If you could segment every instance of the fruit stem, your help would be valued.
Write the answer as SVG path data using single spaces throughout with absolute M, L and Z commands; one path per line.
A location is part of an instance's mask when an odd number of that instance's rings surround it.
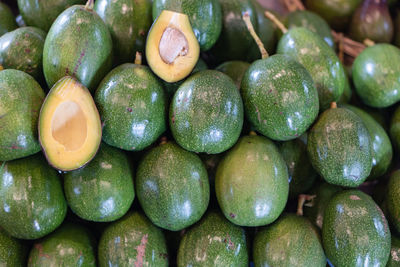
M 257 133 L 254 131 L 250 131 L 249 135 L 252 136 L 257 136 Z
M 293 12 L 299 10 L 305 10 L 305 8 L 302 2 L 298 0 L 284 0 L 284 3 L 287 8 L 290 11 L 288 12 Z
M 163 145 L 167 143 L 168 141 L 167 136 L 166 138 L 165 136 L 161 138 L 160 146 L 161 145 Z
M 339 33 L 338 36 L 338 43 L 339 51 L 338 55 L 339 59 L 343 64 L 344 62 L 344 37 L 343 33 Z
M 308 203 L 305 204 L 306 201 L 312 201 L 316 196 L 317 195 L 312 195 L 300 194 L 298 198 L 298 205 L 296 214 L 299 216 L 303 216 L 303 206 L 305 206 L 312 207 L 313 203 L 312 202 Z
M 375 45 L 375 42 L 371 40 L 368 38 L 363 41 L 364 45 L 366 45 L 368 47 Z
M 256 42 L 261 54 L 262 59 L 268 58 L 269 57 L 268 53 L 265 48 L 262 42 L 255 31 L 250 19 L 250 16 L 247 11 L 243 16 L 242 20 L 243 19 L 246 25 L 248 30 L 255 41 Z
M 140 52 L 136 52 L 134 64 L 138 65 L 142 65 L 142 54 Z
M 280 20 L 276 18 L 277 17 L 270 12 L 268 11 L 264 11 L 266 12 L 264 13 L 266 17 L 272 21 L 282 32 L 284 34 L 288 31 L 287 29 Z
M 93 10 L 94 6 L 94 0 L 88 0 L 86 3 L 85 8 L 86 10 L 91 11 Z
M 3 66 L 1 64 L 0 67 L 0 71 L 4 70 Z
M 330 105 L 331 110 L 332 109 L 337 108 L 337 103 L 336 102 L 332 102 Z

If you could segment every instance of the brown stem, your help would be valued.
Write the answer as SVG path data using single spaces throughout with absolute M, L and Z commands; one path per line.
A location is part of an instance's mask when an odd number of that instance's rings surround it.
M 134 64 L 138 65 L 142 65 L 142 54 L 140 52 L 136 52 Z
M 249 135 L 252 136 L 257 136 L 257 133 L 254 131 L 250 131 Z
M 337 108 L 337 103 L 336 102 L 332 102 L 330 105 L 331 110 L 332 109 Z
M 0 67 L 0 71 L 4 70 L 3 66 L 1 64 Z
M 312 195 L 300 194 L 298 197 L 298 202 L 297 213 L 295 213 L 299 216 L 303 216 L 303 206 L 305 206 L 312 207 L 313 203 L 307 203 L 305 204 L 306 201 L 312 201 L 316 196 L 317 195 Z
M 88 0 L 86 3 L 85 8 L 86 10 L 91 11 L 93 10 L 94 6 L 94 0 Z
M 339 59 L 343 64 L 344 62 L 344 37 L 343 33 L 339 33 Z
M 332 34 L 335 40 L 335 42 L 339 43 L 339 47 L 342 40 L 343 44 L 343 53 L 355 58 L 360 53 L 364 50 L 366 46 L 363 44 L 355 41 L 349 38 L 345 37 L 342 33 L 338 33 L 334 31 L 332 31 Z
M 163 145 L 167 143 L 168 141 L 167 137 L 163 136 L 164 137 L 161 137 L 160 141 L 160 145 Z
M 253 26 L 251 22 L 250 15 L 246 12 L 243 16 L 242 20 L 243 19 L 246 25 L 248 30 L 255 41 L 256 42 L 261 54 L 262 59 L 268 58 L 268 53 L 265 48 L 262 42 L 255 31 Z
M 287 8 L 290 11 L 288 12 L 293 12 L 297 10 L 305 10 L 305 8 L 303 4 L 300 0 L 284 0 L 284 3 Z
M 272 21 L 282 32 L 283 33 L 285 34 L 287 31 L 287 29 L 280 20 L 276 18 L 276 16 L 271 13 L 272 12 L 267 11 L 264 13 L 266 17 Z
M 364 40 L 363 43 L 365 45 L 368 47 L 375 45 L 375 42 L 371 40 L 368 38 Z

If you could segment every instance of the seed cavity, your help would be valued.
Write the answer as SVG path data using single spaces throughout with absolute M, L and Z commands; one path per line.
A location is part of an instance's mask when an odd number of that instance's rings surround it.
M 159 53 L 162 60 L 167 64 L 173 64 L 176 59 L 180 56 L 186 56 L 189 50 L 189 44 L 184 34 L 178 29 L 171 27 L 167 27 L 164 31 L 160 40 L 159 47 Z

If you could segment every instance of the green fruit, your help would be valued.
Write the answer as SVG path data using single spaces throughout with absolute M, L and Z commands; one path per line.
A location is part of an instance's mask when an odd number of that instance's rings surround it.
M 103 141 L 110 145 L 126 150 L 141 150 L 152 144 L 166 129 L 166 101 L 162 85 L 148 67 L 128 63 L 117 67 L 110 72 L 103 80 L 96 91 L 95 97 L 95 101 L 100 113 L 103 124 Z
M 154 0 L 152 12 L 154 21 L 155 21 L 162 11 L 163 10 L 168 10 L 186 14 L 188 16 L 195 35 L 200 45 L 201 51 L 208 51 L 216 42 L 220 35 L 222 27 L 222 17 L 221 6 L 218 0 Z
M 111 34 L 113 41 L 113 48 L 116 62 L 121 63 L 131 62 L 134 58 L 136 52 L 144 53 L 145 39 L 152 23 L 151 9 L 152 7 L 151 0 L 121 0 L 117 1 L 113 0 L 96 0 L 94 8 L 96 12 L 103 20 L 107 26 Z
M 217 0 L 221 4 L 222 12 L 222 29 L 220 37 L 212 50 L 212 54 L 216 56 L 218 62 L 224 62 L 230 60 L 245 60 L 249 51 L 254 46 L 254 40 L 248 31 L 246 26 L 242 18 L 243 14 L 248 13 L 251 19 L 252 24 L 256 32 L 258 32 L 258 24 L 256 12 L 256 9 L 250 0 Z
M 46 36 L 45 32 L 38 28 L 30 27 L 23 27 L 7 33 L 0 37 L 0 64 L 6 69 L 15 69 L 23 71 L 31 75 L 38 80 L 42 78 L 42 61 L 43 49 Z
M 328 203 L 333 196 L 338 192 L 343 191 L 341 187 L 329 184 L 325 182 L 321 182 L 317 184 L 310 190 L 309 195 L 315 196 L 309 205 L 304 205 L 303 209 L 304 211 L 304 215 L 319 228 L 322 229 L 324 219 L 324 215 L 325 209 Z
M 81 5 L 76 5 L 67 9 L 57 17 L 49 31 L 45 41 L 43 57 L 43 70 L 49 89 L 60 79 L 65 76 L 74 76 L 91 91 L 93 92 L 101 80 L 111 68 L 112 52 L 112 39 L 107 27 L 98 15 L 93 11 Z
M 256 61 L 249 67 L 244 76 L 241 85 L 241 92 L 247 117 L 256 130 L 262 134 L 274 140 L 279 140 L 284 141 L 294 139 L 303 134 L 311 125 L 317 117 L 319 110 L 318 92 L 310 75 L 306 69 L 299 63 L 287 56 L 283 55 L 275 55 L 268 58 Z
M 370 139 L 370 135 L 361 118 L 350 110 L 342 108 L 331 108 L 322 113 L 310 131 L 308 137 L 307 149 L 310 160 L 316 171 L 329 183 L 342 186 L 351 187 L 356 187 L 363 183 L 370 174 L 372 166 L 372 144 Z
M 44 236 L 55 230 L 63 221 L 65 217 L 67 209 L 67 205 L 64 196 L 61 183 L 56 171 L 49 166 L 44 158 L 40 153 L 36 155 L 13 161 L 3 162 L 0 166 L 0 204 L 2 208 L 0 211 L 0 226 L 12 236 L 21 239 L 36 239 Z
M 155 266 L 159 267 L 168 266 L 168 257 L 165 238 L 161 230 L 156 227 L 143 215 L 137 212 L 127 214 L 121 219 L 109 225 L 104 231 L 100 239 L 98 249 L 98 259 L 100 267 L 111 266 Z
M 253 259 L 256 267 L 263 266 L 316 266 L 326 267 L 326 260 L 318 231 L 315 226 L 305 218 L 292 214 L 285 214 L 273 224 L 264 228 L 256 234 L 253 245 Z
M 44 99 L 44 92 L 38 83 L 29 75 L 21 71 L 15 70 L 4 70 L 0 72 L 0 152 L 0 161 L 6 161 L 24 157 L 34 154 L 40 151 L 40 146 L 38 140 L 37 125 L 40 108 Z
M 259 226 L 269 224 L 276 220 L 283 210 L 287 202 L 289 189 L 288 174 L 287 168 L 285 162 L 274 143 L 265 137 L 259 136 L 252 135 L 242 137 L 238 142 L 223 158 L 219 164 L 217 169 L 215 185 L 218 202 L 226 218 L 237 225 L 248 226 Z
M 125 153 L 115 148 L 109 146 L 103 143 L 100 148 L 95 157 L 89 164 L 77 170 L 64 174 L 64 189 L 67 201 L 69 206 L 76 215 L 86 220 L 100 222 L 113 221 L 123 216 L 129 209 L 134 199 L 135 195 L 133 181 L 133 177 L 128 158 Z
M 357 93 L 366 105 L 379 108 L 389 107 L 400 100 L 400 49 L 390 44 L 376 44 L 363 50 L 356 58 L 353 64 L 353 80 Z
M 354 12 L 359 5 L 363 0 L 333 0 L 335 1 L 329 0 L 306 0 L 306 8 L 318 14 L 326 20 L 330 24 L 333 29 L 340 31 L 346 30 L 346 28 L 349 24 L 352 16 Z
M 56 19 L 64 10 L 73 5 L 78 4 L 84 4 L 86 0 L 18 0 L 18 7 L 23 19 L 28 26 L 34 26 L 42 29 L 47 32 L 50 28 Z
M 26 266 L 25 256 L 26 252 L 26 248 L 23 243 L 19 240 L 11 236 L 2 229 L 0 227 L 0 266 L 6 266 L 19 267 Z
M 214 212 L 208 212 L 202 219 L 202 220 L 185 233 L 180 243 L 178 252 L 177 267 L 196 266 L 248 266 L 248 255 L 245 231 L 240 227 L 232 224 L 223 217 L 220 213 Z
M 245 73 L 249 67 L 250 65 L 249 63 L 242 61 L 228 61 L 223 63 L 216 67 L 216 70 L 221 72 L 227 75 L 232 79 L 239 90 L 240 90 L 242 79 Z
M 389 260 L 386 266 L 387 267 L 396 267 L 400 266 L 400 239 L 395 236 L 396 235 L 392 235 L 391 238 L 391 250 Z
M 389 227 L 386 219 L 381 210 L 372 199 L 371 197 L 357 190 L 347 190 L 337 194 L 331 199 L 326 207 L 325 212 L 322 233 L 323 244 L 327 258 L 331 261 L 334 266 L 385 266 L 390 253 L 391 243 L 391 239 Z
M 390 135 L 395 148 L 400 149 L 400 106 L 398 106 L 393 113 L 391 120 L 390 127 Z
M 92 235 L 90 233 L 85 227 L 70 223 L 66 223 L 59 228 L 54 232 L 34 244 L 29 256 L 28 267 L 55 266 L 96 266 L 95 246 Z
M 138 167 L 136 181 L 135 185 L 138 198 L 142 208 L 151 221 L 159 227 L 173 231 L 181 230 L 191 225 L 199 220 L 206 210 L 209 202 L 210 195 L 208 178 L 206 169 L 200 158 L 195 154 L 184 150 L 174 143 L 170 142 L 161 145 L 150 150 L 143 158 Z
M 299 139 L 295 139 L 295 140 L 284 142 L 279 146 L 280 153 L 285 161 L 288 168 L 289 178 L 289 197 L 294 198 L 310 189 L 316 179 L 317 175 L 312 166 L 308 158 L 307 151 L 307 146 Z
M 385 174 L 389 167 L 392 161 L 393 151 L 390 139 L 383 127 L 370 115 L 366 112 L 354 106 L 348 105 L 344 105 L 344 107 L 352 111 L 361 118 L 370 135 L 370 137 L 372 148 L 372 169 L 370 174 L 368 178 L 370 180 L 374 179 L 379 178 Z
M 0 36 L 17 28 L 18 27 L 15 21 L 14 15 L 13 14 L 11 10 L 5 3 L 1 2 L 0 3 Z
M 346 75 L 343 67 L 335 53 L 327 43 L 317 34 L 303 27 L 294 27 L 286 32 L 278 43 L 277 53 L 281 54 L 285 54 L 292 57 L 303 65 L 308 70 L 314 81 L 318 92 L 320 104 L 320 108 L 324 110 L 328 108 L 330 103 L 338 100 L 344 91 L 346 80 Z
M 390 216 L 391 222 L 395 230 L 399 233 L 400 231 L 400 170 L 397 170 L 391 174 L 390 177 L 387 187 L 387 193 L 386 198 L 387 206 Z
M 335 46 L 334 40 L 331 32 L 331 28 L 325 20 L 317 14 L 313 12 L 305 10 L 297 10 L 297 11 L 289 13 L 286 19 L 286 26 L 290 29 L 294 27 L 303 27 L 319 35 L 330 47 L 334 48 Z
M 178 144 L 187 150 L 195 152 L 205 152 L 211 154 L 216 154 L 225 151 L 234 145 L 238 139 L 243 126 L 243 106 L 240 94 L 232 80 L 226 75 L 220 72 L 212 70 L 206 70 L 197 73 L 188 78 L 178 89 L 173 98 L 170 107 L 170 127 L 174 138 Z
M 342 103 L 342 104 L 350 102 L 353 93 L 352 90 L 349 79 L 347 77 L 343 93 L 340 98 L 339 97 L 338 103 Z

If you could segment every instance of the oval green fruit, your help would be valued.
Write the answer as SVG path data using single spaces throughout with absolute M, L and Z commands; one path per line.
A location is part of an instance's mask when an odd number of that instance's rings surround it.
M 0 36 L 17 28 L 18 27 L 15 20 L 14 16 L 11 10 L 5 3 L 1 2 L 0 3 Z
M 85 266 L 89 267 L 91 266 L 95 267 L 96 265 L 95 246 L 93 237 L 89 231 L 84 227 L 80 225 L 70 223 L 66 223 L 49 235 L 34 244 L 30 252 L 28 263 L 28 267 L 55 266 L 74 266 L 81 267 Z
M 394 145 L 396 149 L 400 149 L 400 107 L 397 107 L 393 113 L 390 124 L 390 136 Z
M 363 50 L 356 58 L 353 64 L 353 80 L 357 93 L 365 104 L 372 107 L 380 108 L 389 107 L 400 100 L 400 49 L 390 44 L 376 44 Z
M 320 109 L 324 110 L 328 108 L 330 103 L 338 100 L 344 91 L 346 80 L 346 76 L 345 71 L 337 56 L 331 47 L 317 34 L 303 27 L 295 27 L 290 29 L 283 35 L 278 44 L 277 53 L 282 54 L 286 54 L 301 63 L 308 71 L 314 80 L 318 93 L 320 105 Z
M 101 80 L 111 68 L 112 58 L 112 41 L 111 36 L 107 27 L 98 15 L 93 11 L 82 5 L 76 5 L 67 9 L 59 15 L 52 25 L 47 35 L 45 42 L 43 56 L 43 70 L 47 83 L 50 89 L 58 80 L 65 76 L 74 76 L 91 91 L 93 92 Z
M 109 225 L 104 231 L 100 239 L 98 249 L 98 261 L 100 267 L 113 266 L 155 266 L 159 267 L 168 266 L 168 256 L 165 238 L 163 232 L 155 226 L 143 215 L 137 212 L 126 214 L 122 219 L 121 219 Z
M 247 117 L 257 131 L 271 139 L 283 141 L 294 139 L 303 134 L 311 125 L 317 117 L 319 110 L 318 92 L 310 75 L 306 69 L 299 63 L 287 56 L 283 55 L 275 55 L 264 59 L 255 61 L 248 69 L 243 78 L 241 85 L 241 92 Z
M 132 172 L 128 158 L 124 152 L 103 143 L 100 148 L 95 157 L 89 164 L 79 169 L 64 174 L 64 189 L 67 202 L 72 211 L 81 218 L 91 221 L 102 222 L 113 221 L 123 216 L 129 209 L 133 201 L 135 196 Z
M 206 210 L 208 206 L 210 195 L 209 184 L 206 169 L 200 158 L 195 154 L 184 150 L 174 143 L 168 142 L 152 149 L 143 158 L 138 167 L 135 186 L 138 198 L 142 208 L 151 221 L 159 227 L 173 231 L 181 230 L 191 225 L 199 220 Z
M 110 145 L 126 150 L 141 150 L 152 144 L 166 129 L 166 99 L 162 85 L 148 67 L 134 64 L 127 63 L 119 66 L 112 70 L 103 80 L 96 91 L 95 100 L 97 106 L 103 123 L 103 141 Z
M 342 186 L 351 187 L 356 187 L 363 183 L 370 174 L 372 167 L 372 144 L 370 139 L 370 135 L 361 118 L 350 110 L 342 108 L 331 108 L 322 113 L 310 131 L 309 130 L 307 148 L 309 157 L 312 164 L 316 171 L 329 183 Z
M 35 239 L 43 237 L 56 229 L 63 221 L 66 215 L 67 209 L 67 204 L 64 197 L 61 183 L 56 171 L 49 166 L 44 158 L 40 153 L 36 155 L 13 161 L 3 162 L 0 166 L 0 204 L 2 208 L 0 211 L 0 226 L 12 236 L 21 239 Z
M 324 221 L 322 231 L 323 244 L 327 258 L 331 261 L 334 266 L 385 266 L 389 257 L 391 246 L 391 238 L 388 223 L 380 208 L 376 204 L 371 197 L 357 190 L 348 190 L 336 194 L 329 202 L 325 210 Z
M 36 153 L 40 151 L 40 145 L 38 139 L 38 135 L 37 126 L 40 108 L 43 102 L 45 96 L 43 90 L 33 77 L 21 71 L 12 69 L 0 71 L 0 151 L 0 161 L 6 161 L 25 157 Z
M 216 70 L 221 72 L 229 76 L 234 81 L 236 86 L 240 90 L 242 79 L 245 73 L 249 67 L 251 65 L 247 62 L 241 61 L 227 61 L 223 63 L 216 67 Z
M 37 80 L 41 80 L 43 75 L 42 68 L 43 49 L 46 36 L 45 32 L 38 28 L 30 27 L 22 27 L 5 34 L 0 37 L 0 64 L 6 69 L 15 69 L 23 71 L 33 76 Z
M 179 87 L 172 100 L 169 113 L 170 127 L 174 138 L 178 144 L 187 150 L 195 152 L 205 152 L 211 154 L 216 154 L 225 151 L 234 145 L 238 139 L 242 129 L 243 123 L 243 105 L 240 94 L 231 78 L 221 72 L 213 70 L 205 70 L 194 74 L 190 77 Z
M 27 250 L 25 246 L 22 241 L 15 238 L 11 236 L 2 229 L 0 227 L 0 266 L 6 266 L 19 267 L 26 266 L 26 254 Z
M 387 267 L 396 267 L 400 266 L 400 239 L 395 236 L 396 235 L 392 235 L 391 238 L 391 250 L 389 260 L 386 266 Z
M 228 221 L 219 213 L 213 211 L 206 214 L 203 219 L 184 234 L 179 246 L 177 262 L 177 267 L 198 266 L 230 266 L 245 267 L 249 265 L 246 237 L 245 231 L 241 227 L 234 225 Z
M 265 266 L 305 266 L 326 267 L 326 260 L 317 228 L 307 219 L 293 214 L 285 214 L 273 224 L 266 227 L 257 233 L 253 243 L 253 259 L 256 267 Z
M 103 20 L 107 26 L 111 34 L 113 41 L 113 49 L 116 62 L 121 63 L 131 62 L 135 57 L 135 53 L 138 52 L 144 53 L 145 39 L 152 23 L 152 18 L 151 13 L 152 7 L 151 0 L 121 0 L 117 1 L 113 0 L 96 0 L 94 8 L 96 12 Z
M 395 230 L 399 233 L 400 231 L 400 170 L 397 170 L 391 174 L 390 177 L 387 187 L 386 201 L 388 210 L 390 215 L 391 222 Z
M 222 17 L 221 6 L 218 0 L 153 0 L 153 20 L 157 19 L 157 18 L 163 10 L 170 10 L 188 15 L 193 31 L 198 41 L 202 51 L 208 51 L 216 42 L 220 35 L 222 27 Z
M 238 142 L 223 158 L 218 166 L 215 183 L 217 199 L 221 209 L 227 219 L 235 224 L 243 226 L 259 226 L 269 224 L 276 220 L 283 210 L 287 202 L 289 189 L 288 174 L 286 164 L 273 142 L 266 138 L 261 136 L 250 135 L 242 137 Z

